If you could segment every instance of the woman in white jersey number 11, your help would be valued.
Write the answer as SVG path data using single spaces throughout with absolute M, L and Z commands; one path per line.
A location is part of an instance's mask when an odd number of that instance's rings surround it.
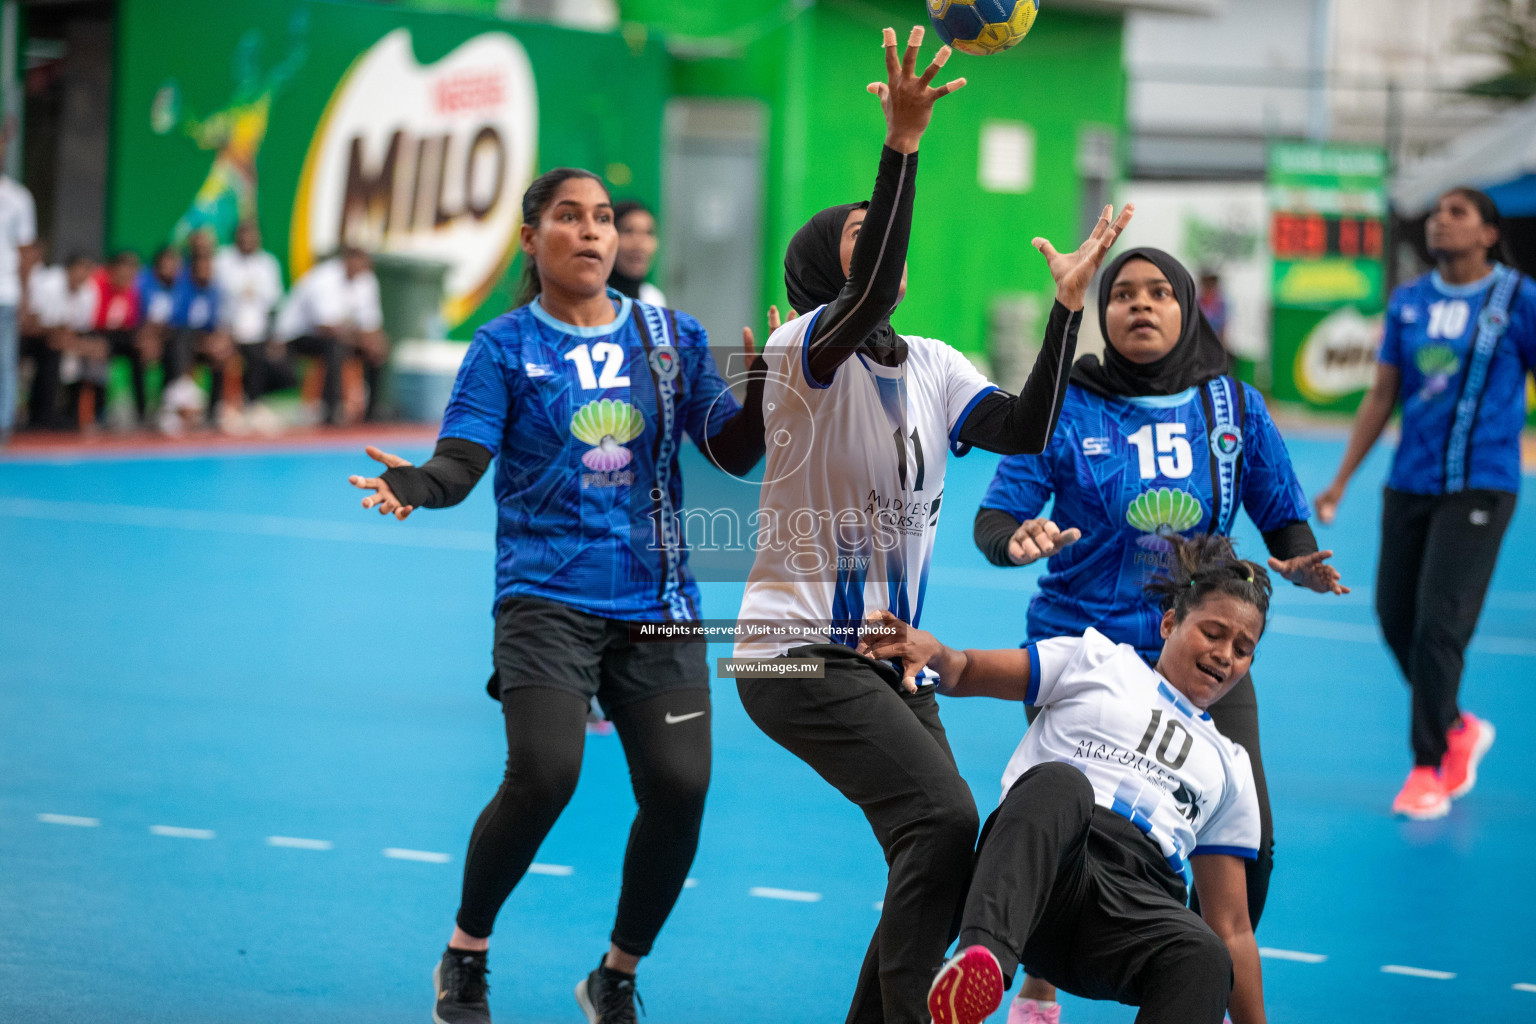
M 957 954 L 940 971 L 927 997 L 934 1024 L 979 1024 L 997 1008 L 1018 967 L 1073 994 L 1139 1005 L 1138 1024 L 1219 1024 L 1229 1010 L 1234 1024 L 1263 1024 L 1264 1014 L 1259 954 L 1248 918 L 1244 862 L 1259 852 L 1260 819 L 1250 762 L 1244 749 L 1221 735 L 1206 710 L 1245 676 L 1264 628 L 1271 588 L 1265 569 L 1237 558 L 1225 537 L 1198 535 L 1187 541 L 1173 537 L 1174 568 L 1146 585 L 1163 609 L 1161 632 L 1165 642 L 1155 670 L 1129 645 L 1114 643 L 1092 628 L 1083 636 L 1046 639 L 1022 649 L 955 651 L 915 628 L 872 636 L 860 647 L 873 658 L 901 658 L 908 676 L 925 667 L 939 672 L 941 693 L 1021 701 L 1042 710 L 1010 760 L 1003 777 L 1003 799 L 984 829 L 962 917 Z M 1186 907 L 1186 863 L 1201 895 L 1201 915 Z M 886 627 L 901 625 L 881 612 Z
M 962 83 L 930 86 L 949 53 L 943 48 L 921 76 L 916 72 L 921 29 L 914 29 L 903 60 L 893 30 L 885 30 L 887 81 L 869 86 L 881 101 L 888 130 L 870 200 L 823 210 L 796 233 L 785 256 L 785 290 L 799 318 L 773 332 L 763 354 L 770 367 L 763 403 L 768 454 L 758 513 L 756 555 L 744 595 L 736 658 L 772 658 L 762 677 L 737 679 L 743 706 L 760 729 L 810 766 L 864 812 L 889 865 L 881 919 L 866 953 L 847 1020 L 856 1024 L 928 1024 L 923 999 L 948 946 L 955 907 L 963 894 L 978 822 L 970 791 L 955 766 L 930 685 L 903 690 L 899 670 L 854 652 L 859 625 L 870 610 L 887 609 L 904 622 L 918 623 L 942 499 L 947 454 L 974 446 L 1005 454 L 1042 451 L 1059 415 L 1086 287 L 1130 216 L 1107 209 L 1090 237 L 1078 250 L 1061 255 L 1045 239 L 1034 239 L 1056 283 L 1057 296 L 1034 369 L 1020 396 L 1007 395 L 990 384 L 956 349 L 930 338 L 898 334 L 889 321 L 904 292 L 906 253 L 914 205 L 919 142 L 938 99 Z M 816 678 L 779 676 L 797 658 Z

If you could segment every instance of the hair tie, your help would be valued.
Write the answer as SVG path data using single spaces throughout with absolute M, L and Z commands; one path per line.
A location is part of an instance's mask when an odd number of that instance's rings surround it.
M 1255 578 L 1252 567 L 1250 565 L 1247 569 L 1247 582 L 1251 585 L 1255 583 Z
M 1196 581 L 1192 576 L 1187 585 L 1192 588 L 1196 586 Z

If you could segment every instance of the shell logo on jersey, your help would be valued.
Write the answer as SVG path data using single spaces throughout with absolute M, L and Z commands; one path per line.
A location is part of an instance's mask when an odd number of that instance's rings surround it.
M 1432 398 L 1446 390 L 1449 386 L 1451 379 L 1461 370 L 1461 361 L 1453 349 L 1445 345 L 1434 344 L 1425 346 L 1418 350 L 1414 357 L 1415 366 L 1425 378 L 1418 392 L 1418 398 L 1422 400 Z
M 634 457 L 625 444 L 644 432 L 644 417 L 638 409 L 627 403 L 606 398 L 587 403 L 574 413 L 570 422 L 570 431 L 576 438 L 594 447 L 582 455 L 582 464 L 597 472 L 611 472 L 624 468 Z
M 1210 436 L 1210 444 L 1212 452 L 1220 459 L 1228 460 L 1237 458 L 1241 454 L 1243 439 L 1241 431 L 1233 424 L 1220 424 L 1212 432 Z
M 538 107 L 533 69 L 523 45 L 507 32 L 486 32 L 467 40 L 434 63 L 424 65 L 417 61 L 410 29 L 394 29 L 358 57 L 335 88 L 310 143 L 295 196 L 290 233 L 290 264 L 295 277 L 343 243 L 447 264 L 443 317 L 452 326 L 465 321 L 504 274 L 514 253 L 521 217 L 519 198 L 534 175 L 538 132 Z
M 1169 548 L 1166 538 L 1190 529 L 1200 522 L 1206 511 L 1198 498 L 1188 492 L 1171 488 L 1156 488 L 1144 492 L 1130 503 L 1126 516 L 1127 522 L 1145 535 L 1136 542 L 1142 547 L 1157 550 L 1165 550 Z

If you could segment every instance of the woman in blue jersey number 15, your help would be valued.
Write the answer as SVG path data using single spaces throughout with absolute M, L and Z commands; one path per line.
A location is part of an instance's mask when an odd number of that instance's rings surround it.
M 492 693 L 502 704 L 509 749 L 504 781 L 474 826 L 465 863 L 462 898 L 450 943 L 434 973 L 438 1024 L 489 1024 L 485 958 L 494 919 L 573 793 L 580 772 L 589 699 L 596 696 L 623 741 L 639 810 L 631 827 L 611 945 L 597 968 L 576 986 L 576 997 L 591 1024 L 635 1022 L 634 974 L 680 894 L 696 849 L 710 770 L 710 699 L 704 642 L 636 643 L 631 623 L 700 619 L 698 592 L 676 524 L 683 496 L 677 456 L 685 432 L 715 466 L 737 475 L 748 471 L 763 456 L 762 379 L 754 374 L 741 407 L 720 375 L 701 325 L 685 314 L 635 301 L 606 287 L 618 247 L 611 200 L 599 177 L 586 171 L 559 167 L 536 179 L 523 198 L 522 248 L 527 269 L 519 306 L 478 330 L 459 372 L 432 460 L 419 467 L 370 447 L 367 453 L 390 468 L 378 478 L 350 477 L 354 486 L 375 491 L 362 504 L 403 520 L 415 507 L 442 508 L 465 498 L 495 456 L 498 523 Z
M 1401 437 L 1384 494 L 1375 603 L 1383 634 L 1411 688 L 1413 770 L 1392 804 L 1394 812 L 1417 820 L 1440 817 L 1475 784 L 1478 764 L 1494 739 L 1493 725 L 1458 708 L 1465 650 L 1473 634 L 1519 489 L 1525 377 L 1536 365 L 1536 287 L 1529 278 L 1493 258 L 1501 249 L 1499 212 L 1489 196 L 1466 187 L 1442 194 L 1427 224 L 1427 243 L 1437 269 L 1392 292 L 1374 381 L 1357 414 L 1347 449 L 1333 483 L 1315 499 L 1320 520 L 1330 524 L 1351 476 L 1376 442 L 1396 406 L 1402 405 Z
M 1310 511 L 1282 441 L 1258 392 L 1226 375 L 1229 357 L 1199 307 L 1194 280 L 1180 261 L 1159 249 L 1137 248 L 1119 255 L 1103 273 L 1098 302 L 1100 329 L 1107 342 L 1103 360 L 1085 355 L 1074 366 L 1058 429 L 1045 453 L 1004 458 L 975 518 L 975 542 L 992 563 L 1008 567 L 1050 558 L 1027 615 L 1027 643 L 1095 628 L 1114 642 L 1129 644 L 1154 663 L 1163 644 L 1160 609 L 1143 593 L 1148 579 L 1169 565 L 1172 535 L 1229 534 L 1241 505 L 1264 536 L 1272 569 L 1292 583 L 1320 592 L 1347 593 L 1306 522 Z M 1263 831 L 1257 857 L 1246 863 L 1250 920 L 1257 927 L 1267 895 L 1273 852 L 1272 820 L 1260 753 L 1257 700 L 1251 675 L 1246 673 L 1210 711 L 1216 728 L 1246 749 L 1252 761 Z M 1013 1024 L 1054 1023 L 1060 1017 L 1051 985 L 1029 978 L 1011 1012 Z M 1054 495 L 1052 518 L 1039 518 Z

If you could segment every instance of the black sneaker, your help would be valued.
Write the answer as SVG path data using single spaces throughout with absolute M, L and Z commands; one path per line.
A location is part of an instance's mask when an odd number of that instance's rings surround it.
M 608 970 L 600 960 L 599 966 L 575 986 L 575 997 L 590 1024 L 636 1024 L 636 1002 L 644 1010 L 636 990 L 634 976 Z
M 433 977 L 436 996 L 433 1018 L 435 1024 L 492 1024 L 487 999 L 488 984 L 486 978 L 488 971 L 485 953 L 470 953 L 448 949 L 434 971 Z

